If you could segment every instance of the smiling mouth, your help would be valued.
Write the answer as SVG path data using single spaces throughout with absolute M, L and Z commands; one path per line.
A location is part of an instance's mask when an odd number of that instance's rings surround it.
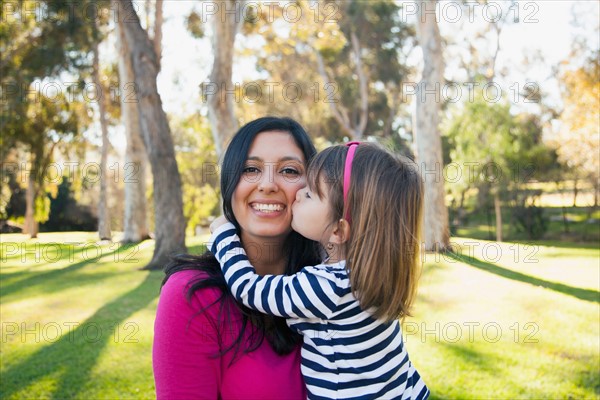
M 281 211 L 284 209 L 284 206 L 280 204 L 270 204 L 252 203 L 251 206 L 254 210 L 262 212 L 269 213 Z

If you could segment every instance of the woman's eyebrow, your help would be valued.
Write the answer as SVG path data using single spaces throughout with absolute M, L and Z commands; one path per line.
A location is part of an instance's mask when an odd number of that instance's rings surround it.
M 302 162 L 304 161 L 299 158 L 294 156 L 287 156 L 279 159 L 279 161 L 296 161 L 300 163 L 304 163 Z
M 293 156 L 284 156 L 279 159 L 278 162 L 291 161 L 296 161 L 300 163 L 304 163 L 303 162 L 300 158 Z M 261 157 L 255 156 L 251 156 L 247 158 L 247 160 L 258 161 L 264 162 L 263 161 L 263 159 Z

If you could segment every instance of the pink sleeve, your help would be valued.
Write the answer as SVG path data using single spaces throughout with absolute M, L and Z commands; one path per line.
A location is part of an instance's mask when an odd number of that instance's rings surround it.
M 213 289 L 202 289 L 193 296 L 191 304 L 186 300 L 187 284 L 196 273 L 189 271 L 182 271 L 172 275 L 162 289 L 158 305 L 154 329 L 153 356 L 153 368 L 157 399 L 217 399 L 221 378 L 220 359 L 213 356 L 219 352 L 218 337 L 210 311 L 195 315 L 200 308 L 211 303 L 218 296 Z M 209 298 L 200 300 L 198 294 Z M 208 310 L 212 311 L 218 304 Z

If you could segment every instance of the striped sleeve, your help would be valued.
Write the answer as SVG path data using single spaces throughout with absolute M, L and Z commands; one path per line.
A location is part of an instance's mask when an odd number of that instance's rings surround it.
M 210 249 L 220 264 L 229 289 L 236 299 L 248 307 L 267 314 L 291 318 L 312 318 L 329 319 L 336 310 L 342 292 L 335 284 L 335 276 L 325 270 L 314 267 L 305 267 L 299 272 L 291 276 L 281 275 L 258 275 L 250 263 L 241 243 L 234 226 L 229 222 L 220 227 L 212 234 L 210 242 Z

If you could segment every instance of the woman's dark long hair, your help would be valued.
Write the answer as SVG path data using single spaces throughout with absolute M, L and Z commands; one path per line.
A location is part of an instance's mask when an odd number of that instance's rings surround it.
M 196 291 L 205 288 L 218 288 L 222 294 L 215 303 L 220 303 L 219 318 L 227 324 L 230 313 L 228 307 L 237 307 L 242 313 L 241 328 L 238 335 L 229 347 L 222 349 L 221 355 L 234 349 L 234 359 L 242 344 L 244 353 L 256 350 L 265 338 L 277 354 L 289 354 L 301 340 L 300 335 L 291 331 L 283 318 L 269 316 L 250 309 L 235 300 L 228 289 L 218 262 L 209 251 L 199 256 L 186 254 L 175 256 L 165 269 L 166 275 L 163 284 L 176 272 L 184 270 L 196 270 L 206 272 L 203 277 L 191 282 L 187 294 L 188 302 Z M 302 152 L 307 163 L 317 152 L 308 135 L 299 123 L 290 118 L 264 117 L 250 122 L 241 128 L 234 136 L 225 153 L 221 170 L 221 187 L 224 214 L 237 228 L 240 234 L 240 228 L 232 209 L 232 197 L 243 172 L 249 149 L 258 133 L 269 131 L 284 131 L 289 133 Z M 285 254 L 289 255 L 285 271 L 287 275 L 294 274 L 301 266 L 318 264 L 318 248 L 316 243 L 303 237 L 293 231 L 288 237 L 284 245 Z M 250 343 L 242 343 L 246 329 L 250 329 L 251 335 Z

